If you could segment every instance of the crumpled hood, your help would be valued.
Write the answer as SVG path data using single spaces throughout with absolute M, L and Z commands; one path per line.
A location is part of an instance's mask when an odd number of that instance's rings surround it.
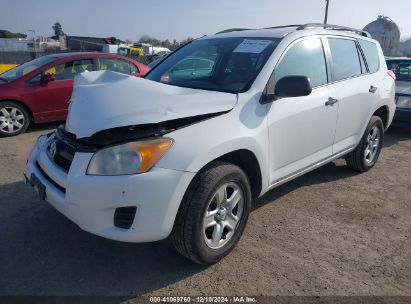
M 235 94 L 192 89 L 173 86 L 110 71 L 98 71 L 96 72 L 85 72 L 75 78 L 73 92 L 65 127 L 68 132 L 75 134 L 77 138 L 89 137 L 100 131 L 113 128 L 144 124 L 150 124 L 182 118 L 228 111 L 234 107 L 238 99 Z
M 407 94 L 411 95 L 411 81 L 396 81 L 396 93 L 399 94 Z

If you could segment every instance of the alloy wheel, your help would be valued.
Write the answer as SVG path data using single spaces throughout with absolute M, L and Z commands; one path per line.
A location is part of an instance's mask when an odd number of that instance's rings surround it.
M 375 159 L 379 149 L 381 136 L 378 126 L 373 126 L 370 131 L 367 137 L 367 144 L 364 152 L 364 156 L 365 160 L 368 164 L 373 162 Z
M 232 238 L 236 231 L 239 223 L 241 219 L 244 207 L 244 193 L 238 184 L 231 182 L 222 185 L 214 194 L 209 202 L 204 215 L 203 224 L 203 234 L 206 245 L 214 250 L 222 247 Z
M 0 109 L 0 130 L 5 133 L 10 134 L 15 133 L 19 131 L 24 127 L 25 123 L 25 118 L 23 113 L 20 109 L 13 107 L 5 107 Z

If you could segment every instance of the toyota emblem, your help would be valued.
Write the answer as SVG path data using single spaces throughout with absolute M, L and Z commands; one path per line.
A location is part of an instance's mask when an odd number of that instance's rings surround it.
M 53 141 L 50 146 L 49 149 L 50 155 L 52 158 L 53 159 L 54 159 L 57 151 L 57 146 L 55 141 Z

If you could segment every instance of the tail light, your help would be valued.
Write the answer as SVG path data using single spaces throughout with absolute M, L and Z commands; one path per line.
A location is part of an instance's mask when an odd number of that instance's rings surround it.
M 394 81 L 396 80 L 396 76 L 394 72 L 392 70 L 388 70 L 387 73 Z

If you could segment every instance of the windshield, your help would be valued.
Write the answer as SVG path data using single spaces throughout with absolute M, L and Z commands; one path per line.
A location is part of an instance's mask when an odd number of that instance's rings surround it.
M 153 69 L 149 73 L 145 78 L 151 80 L 177 86 L 200 89 L 237 93 L 247 91 L 281 39 L 273 38 L 246 38 L 234 37 L 232 38 L 220 38 L 196 40 L 184 47 L 173 53 L 167 58 Z
M 9 82 L 24 76 L 25 75 L 38 68 L 55 60 L 55 59 L 56 58 L 44 56 L 46 57 L 41 57 L 25 63 L 14 68 L 0 75 L 1 79 Z
M 391 70 L 395 73 L 397 80 L 406 81 L 411 81 L 411 60 L 391 60 L 386 62 L 389 70 Z

